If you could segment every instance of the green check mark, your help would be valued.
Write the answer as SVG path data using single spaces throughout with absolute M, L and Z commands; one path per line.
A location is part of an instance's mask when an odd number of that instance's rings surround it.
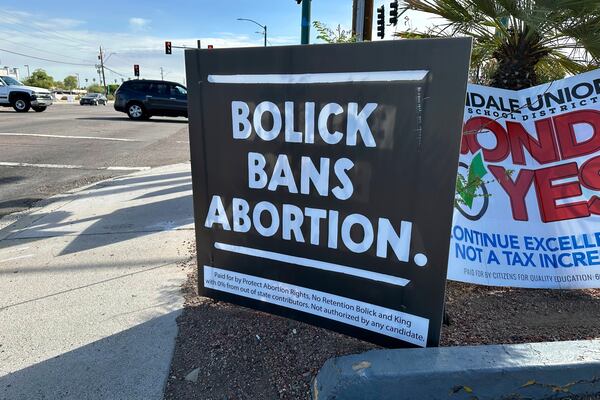
M 482 159 L 481 152 L 473 158 L 468 171 L 468 178 L 465 185 L 461 180 L 457 180 L 457 192 L 467 206 L 471 209 L 476 191 L 479 186 L 482 179 L 488 172 L 486 169 Z

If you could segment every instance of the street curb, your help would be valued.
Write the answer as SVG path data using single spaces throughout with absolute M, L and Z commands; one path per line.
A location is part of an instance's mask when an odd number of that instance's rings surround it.
M 312 383 L 312 400 L 371 399 L 385 400 L 432 399 L 475 399 L 480 400 L 503 399 L 555 399 L 570 395 L 600 394 L 600 340 L 535 343 L 508 345 L 473 346 L 417 349 L 375 350 L 360 354 L 328 359 Z

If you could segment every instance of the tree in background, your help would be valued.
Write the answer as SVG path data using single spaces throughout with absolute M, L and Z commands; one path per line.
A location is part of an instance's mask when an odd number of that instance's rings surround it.
M 117 89 L 118 89 L 120 85 L 118 84 L 108 84 L 107 86 L 109 95 L 113 95 Z
M 351 43 L 356 42 L 356 37 L 349 31 L 343 30 L 339 24 L 335 29 L 330 29 L 327 25 L 319 21 L 314 21 L 313 25 L 318 34 L 316 38 L 322 40 L 327 43 Z
M 76 76 L 73 76 L 71 75 L 64 78 L 63 83 L 64 88 L 68 90 L 72 90 L 78 88 L 78 81 Z
M 89 93 L 104 93 L 104 87 L 98 84 L 95 84 L 95 83 L 87 87 L 88 94 Z
M 27 85 L 32 86 L 48 89 L 54 87 L 54 81 L 53 77 L 49 75 L 42 69 L 36 69 L 31 75 L 30 77 L 26 79 L 23 83 Z
M 529 87 L 570 74 L 576 74 L 598 67 L 600 60 L 600 1 L 596 0 L 404 0 L 400 6 L 401 13 L 411 10 L 421 11 L 442 17 L 444 21 L 424 32 L 409 30 L 397 34 L 402 37 L 430 37 L 473 36 L 474 42 L 471 64 L 471 81 L 496 87 L 515 90 Z

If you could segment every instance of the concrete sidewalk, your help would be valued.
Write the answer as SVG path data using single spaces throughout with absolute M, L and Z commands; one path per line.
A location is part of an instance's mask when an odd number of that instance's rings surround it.
M 161 399 L 171 360 L 177 328 L 175 320 L 183 304 L 180 288 L 186 277 L 180 264 L 190 258 L 189 245 L 194 239 L 190 168 L 187 164 L 159 168 L 107 181 L 45 201 L 46 205 L 20 217 L 10 216 L 0 222 L 0 399 Z

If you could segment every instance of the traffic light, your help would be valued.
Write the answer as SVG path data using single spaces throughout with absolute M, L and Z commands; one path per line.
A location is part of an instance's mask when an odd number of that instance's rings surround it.
M 398 22 L 398 1 L 396 0 L 390 3 L 390 16 L 389 21 L 392 25 L 396 26 Z
M 385 9 L 383 5 L 381 7 L 377 8 L 377 36 L 381 39 L 383 39 L 385 35 Z
M 171 41 L 165 41 L 165 53 L 168 54 L 172 54 L 172 50 Z
M 134 76 L 139 77 L 140 75 L 139 65 L 138 64 L 134 64 Z

